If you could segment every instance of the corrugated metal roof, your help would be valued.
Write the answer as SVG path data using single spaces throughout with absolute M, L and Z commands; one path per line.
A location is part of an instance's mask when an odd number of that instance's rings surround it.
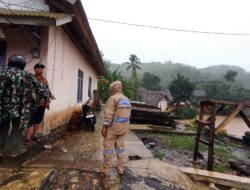
M 17 10 L 11 9 L 11 10 L 3 8 L 0 8 L 0 15 L 9 16 L 15 16 L 13 17 L 17 16 L 32 17 L 38 17 L 54 19 L 60 19 L 64 18 L 68 16 L 67 14 L 56 13 L 52 12 L 41 12 L 37 11 L 21 10 Z

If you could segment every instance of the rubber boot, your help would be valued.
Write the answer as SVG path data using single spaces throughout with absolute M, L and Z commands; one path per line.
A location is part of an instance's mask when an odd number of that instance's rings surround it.
M 4 155 L 5 153 L 4 145 L 5 143 L 5 138 L 2 136 L 0 136 L 0 157 Z
M 12 137 L 8 136 L 6 136 L 5 139 L 4 143 L 4 147 L 3 150 L 4 148 L 4 153 L 8 155 L 10 155 L 12 151 Z

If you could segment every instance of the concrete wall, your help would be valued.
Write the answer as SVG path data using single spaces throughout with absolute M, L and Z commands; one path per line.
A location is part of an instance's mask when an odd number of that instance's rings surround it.
M 35 47 L 41 48 L 40 49 L 41 55 L 46 56 L 44 51 L 47 51 L 47 35 L 48 33 L 46 27 L 42 28 L 41 31 L 41 38 L 42 44 L 40 45 L 37 39 L 28 31 L 23 28 L 21 30 L 21 27 L 17 27 L 15 28 L 4 28 L 3 31 L 5 35 L 7 43 L 7 54 L 6 63 L 9 56 L 15 54 L 19 53 L 17 54 L 25 55 L 25 57 L 27 61 L 26 70 L 32 72 L 33 72 L 33 69 L 34 65 L 40 61 L 44 64 L 46 65 L 46 59 L 41 59 L 43 60 L 33 58 L 31 52 L 31 50 Z
M 49 47 L 48 53 L 47 64 L 46 76 L 49 82 L 51 90 L 57 99 L 51 103 L 50 111 L 47 111 L 45 121 L 45 125 L 47 132 L 51 130 L 68 121 L 73 111 L 79 103 L 83 103 L 86 99 L 88 95 L 88 87 L 89 77 L 92 77 L 92 90 L 97 89 L 97 80 L 98 80 L 96 71 L 89 64 L 61 27 L 57 27 L 51 26 L 49 29 L 48 47 Z M 77 102 L 77 91 L 78 73 L 78 69 L 80 69 L 84 72 L 83 97 L 83 102 Z

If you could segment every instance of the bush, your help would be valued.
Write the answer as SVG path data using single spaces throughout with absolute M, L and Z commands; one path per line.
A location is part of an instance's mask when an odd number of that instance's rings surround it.
M 190 122 L 187 126 L 188 129 L 192 131 L 197 131 L 198 127 L 198 125 L 195 121 L 191 121 L 193 122 Z
M 176 112 L 176 117 L 179 119 L 193 119 L 197 116 L 198 112 L 199 111 L 195 108 L 191 107 L 185 107 L 183 108 L 182 108 Z

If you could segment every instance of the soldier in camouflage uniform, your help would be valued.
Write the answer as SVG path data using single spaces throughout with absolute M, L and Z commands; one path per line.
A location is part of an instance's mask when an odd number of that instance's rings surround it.
M 29 73 L 24 70 L 26 63 L 25 57 L 18 55 L 14 55 L 9 58 L 8 62 L 8 66 L 5 70 L 0 72 L 0 156 L 7 153 L 14 157 L 26 151 L 22 146 L 22 136 L 26 129 L 30 126 L 30 122 L 33 111 L 38 107 L 40 102 L 39 99 L 47 92 L 41 91 L 41 87 L 38 81 L 34 77 L 31 73 Z M 11 124 L 12 126 L 11 134 L 7 134 L 9 133 Z

